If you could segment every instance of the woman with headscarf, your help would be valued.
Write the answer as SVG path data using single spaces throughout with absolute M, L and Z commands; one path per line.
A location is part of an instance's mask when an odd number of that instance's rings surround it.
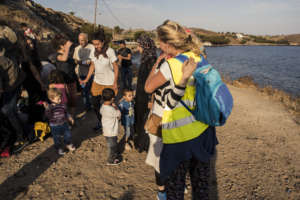
M 145 133 L 144 126 L 149 112 L 148 103 L 151 99 L 151 94 L 147 94 L 144 89 L 146 80 L 157 58 L 156 47 L 154 42 L 148 35 L 144 34 L 139 37 L 138 41 L 138 49 L 141 54 L 141 62 L 138 73 L 137 86 L 136 90 L 135 111 L 135 132 L 136 134 L 134 139 L 135 143 L 135 147 L 141 152 L 148 149 L 149 141 L 148 134 Z

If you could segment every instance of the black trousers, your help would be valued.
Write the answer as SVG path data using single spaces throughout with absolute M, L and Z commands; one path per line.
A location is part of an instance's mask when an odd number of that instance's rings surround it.
M 192 200 L 209 200 L 209 181 L 210 167 L 210 163 L 205 163 L 193 158 L 192 159 L 182 162 L 167 180 L 166 184 L 167 200 L 184 200 L 184 194 L 185 184 L 187 172 L 189 172 L 191 180 L 192 190 Z
M 101 118 L 100 109 L 102 105 L 102 96 L 100 95 L 96 96 L 92 96 L 92 100 L 93 108 L 95 112 L 95 113 L 100 125 L 101 125 Z
M 160 177 L 160 173 L 158 173 L 155 169 L 155 175 L 156 185 L 160 186 L 164 186 L 164 184 Z

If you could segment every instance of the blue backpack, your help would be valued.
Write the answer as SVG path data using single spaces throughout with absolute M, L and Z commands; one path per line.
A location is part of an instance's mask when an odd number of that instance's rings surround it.
M 209 64 L 205 58 L 201 54 L 201 62 L 198 63 L 195 71 L 193 74 L 195 80 L 196 92 L 195 100 L 196 102 L 196 107 L 193 111 L 182 101 L 180 101 L 184 107 L 192 113 L 197 120 L 202 122 L 211 126 L 223 126 L 231 113 L 233 106 L 233 98 L 229 90 L 226 85 L 222 82 L 220 74 Z M 182 54 L 176 57 L 183 62 L 189 58 Z M 208 72 L 203 74 L 203 71 Z

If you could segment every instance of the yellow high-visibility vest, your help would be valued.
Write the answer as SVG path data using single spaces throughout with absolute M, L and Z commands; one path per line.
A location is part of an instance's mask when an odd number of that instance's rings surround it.
M 166 104 L 165 106 L 162 119 L 162 133 L 163 143 L 167 144 L 171 144 L 183 142 L 188 141 L 197 137 L 203 133 L 208 127 L 208 125 L 196 120 L 192 114 L 179 102 L 174 109 L 170 109 Z M 181 100 L 192 110 L 196 109 L 195 108 L 194 100 L 195 100 L 196 89 L 194 84 L 194 80 L 193 75 L 188 81 L 185 91 L 185 93 Z M 177 85 L 181 79 L 182 75 L 182 67 L 183 63 L 178 58 L 174 57 L 167 60 L 169 64 L 172 73 L 174 84 Z M 182 55 L 194 58 L 195 62 L 201 62 L 201 57 L 196 55 L 192 52 L 187 52 Z

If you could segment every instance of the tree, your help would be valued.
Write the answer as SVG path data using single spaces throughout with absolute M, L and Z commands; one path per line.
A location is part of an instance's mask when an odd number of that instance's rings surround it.
M 230 41 L 229 39 L 224 36 L 219 36 L 215 35 L 211 36 L 205 35 L 200 35 L 199 33 L 198 37 L 204 42 L 208 41 L 209 42 L 215 45 L 224 45 L 229 43 Z
M 95 31 L 94 26 L 95 25 L 87 23 L 85 24 L 81 27 L 80 32 L 87 33 L 90 39 L 92 35 L 92 34 L 98 31 L 102 28 L 101 26 L 97 26 Z
M 155 34 L 150 32 L 142 31 L 137 31 L 136 33 L 135 31 L 133 38 L 134 36 L 134 40 L 136 40 L 143 34 L 147 35 L 151 38 L 154 38 L 155 36 Z
M 138 31 L 134 33 L 134 40 L 137 40 L 142 34 L 146 34 L 146 32 L 144 31 Z
M 247 42 L 247 40 L 246 39 L 242 39 L 240 42 L 240 44 L 246 44 Z
M 73 16 L 75 15 L 75 12 L 71 11 L 68 13 Z
M 114 29 L 114 33 L 119 34 L 124 30 L 118 26 L 115 26 Z

